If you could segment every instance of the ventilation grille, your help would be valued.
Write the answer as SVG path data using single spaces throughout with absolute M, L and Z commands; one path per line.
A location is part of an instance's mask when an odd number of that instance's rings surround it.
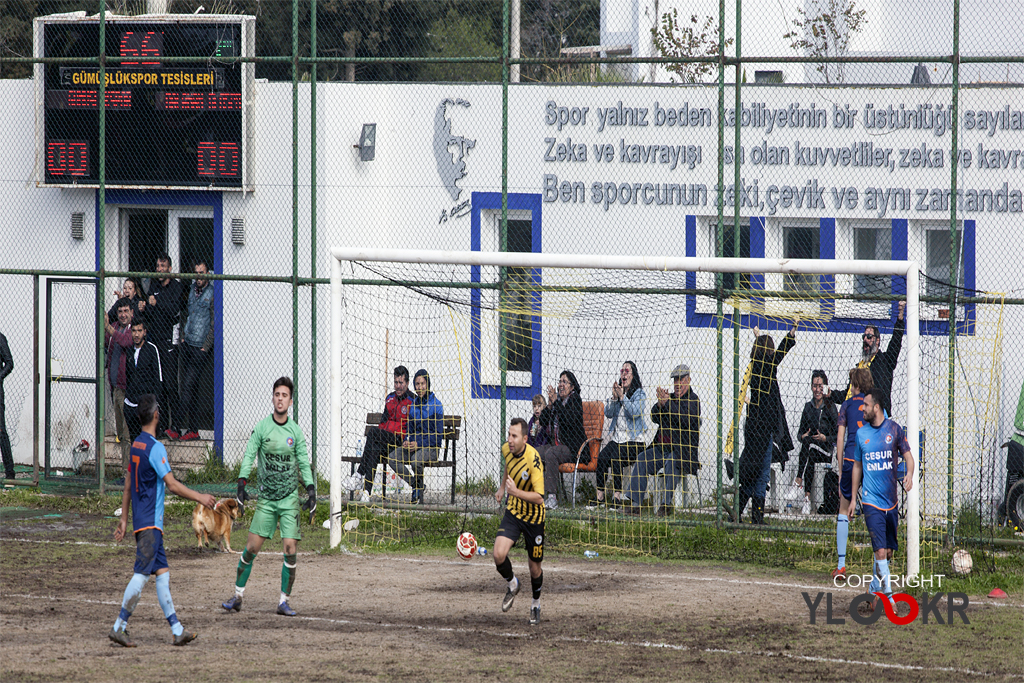
M 238 245 L 245 245 L 245 220 L 241 217 L 234 217 L 231 222 L 231 239 L 233 244 Z
M 84 212 L 76 212 L 71 214 L 71 235 L 73 239 L 78 240 L 84 239 Z

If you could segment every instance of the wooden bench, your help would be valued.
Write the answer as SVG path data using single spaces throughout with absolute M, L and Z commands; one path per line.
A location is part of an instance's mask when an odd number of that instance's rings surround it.
M 438 459 L 424 463 L 425 468 L 434 467 L 451 468 L 451 483 L 450 498 L 451 504 L 455 505 L 455 498 L 457 470 L 456 448 L 460 435 L 462 416 L 444 415 L 443 421 L 444 436 Z M 364 438 L 368 438 L 371 429 L 378 426 L 383 418 L 383 413 L 367 413 L 364 431 Z M 341 461 L 351 463 L 350 473 L 354 473 L 361 460 L 361 454 L 357 456 L 342 456 Z M 385 466 L 383 471 L 386 476 L 388 464 L 388 453 L 381 457 L 381 463 Z M 354 496 L 354 491 L 350 496 L 350 501 Z

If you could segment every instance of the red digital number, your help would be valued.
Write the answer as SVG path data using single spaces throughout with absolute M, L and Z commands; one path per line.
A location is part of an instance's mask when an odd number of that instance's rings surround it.
M 197 175 L 202 178 L 236 178 L 240 177 L 240 151 L 238 143 L 226 142 L 200 142 L 197 151 Z
M 158 58 L 162 56 L 163 48 L 163 32 L 157 31 L 139 32 L 127 31 L 122 34 L 120 48 L 120 56 L 125 57 L 150 58 Z M 153 67 L 161 65 L 159 61 L 122 61 L 121 66 L 140 66 Z
M 52 140 L 47 142 L 46 161 L 48 174 L 57 177 L 83 177 L 88 175 L 88 142 L 84 140 Z

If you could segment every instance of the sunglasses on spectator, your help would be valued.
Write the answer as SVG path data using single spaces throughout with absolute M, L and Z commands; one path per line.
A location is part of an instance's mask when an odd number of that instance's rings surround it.
M 868 333 L 864 334 L 862 336 L 863 339 L 871 339 L 875 338 L 875 335 Z

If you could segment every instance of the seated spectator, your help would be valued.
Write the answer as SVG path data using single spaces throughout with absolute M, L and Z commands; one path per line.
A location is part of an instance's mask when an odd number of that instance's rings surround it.
M 646 447 L 643 437 L 645 431 L 644 416 L 644 408 L 645 396 L 635 363 L 627 360 L 621 368 L 619 380 L 612 385 L 612 395 L 606 402 L 605 415 L 610 421 L 607 431 L 610 437 L 608 443 L 600 452 L 596 471 L 597 489 L 597 503 L 604 502 L 606 479 L 609 469 L 612 473 L 612 486 L 615 491 L 614 498 L 617 503 L 621 503 L 622 497 L 619 478 L 624 467 L 628 468 L 636 458 Z
M 409 411 L 413 398 L 409 391 L 409 373 L 405 366 L 400 365 L 394 369 L 394 391 L 387 395 L 380 424 L 369 428 L 366 441 L 357 470 L 342 483 L 345 488 L 351 491 L 363 488 L 362 501 L 368 501 L 378 463 L 387 456 L 390 450 L 401 445 L 404 440 Z
M 389 456 L 397 475 L 409 482 L 413 490 L 411 500 L 412 504 L 422 504 L 424 491 L 423 471 L 425 462 L 437 460 L 444 436 L 443 405 L 430 390 L 430 378 L 426 369 L 419 369 L 414 376 L 414 389 L 416 396 L 409 407 L 405 438 L 400 447 L 393 450 Z
M 558 507 L 556 493 L 559 475 L 558 466 L 563 463 L 576 462 L 580 448 L 586 439 L 582 413 L 582 402 L 580 394 L 580 386 L 574 374 L 568 370 L 564 370 L 560 375 L 557 389 L 548 385 L 548 406 L 541 411 L 538 422 L 548 430 L 549 445 L 537 448 L 544 464 L 544 476 L 546 496 L 545 508 L 550 510 Z M 589 463 L 590 457 L 588 452 L 582 454 L 580 462 L 584 464 Z
M 832 462 L 838 427 L 838 418 L 835 406 L 831 401 L 827 386 L 828 380 L 824 370 L 813 370 L 811 383 L 812 397 L 804 406 L 798 431 L 798 439 L 801 444 L 795 482 L 796 486 L 803 486 L 805 497 L 801 514 L 810 514 L 811 509 L 810 496 L 813 485 L 815 464 L 824 464 Z
M 664 505 L 659 509 L 659 517 L 673 514 L 673 495 L 681 477 L 697 473 L 699 466 L 698 456 L 699 430 L 701 419 L 700 399 L 690 387 L 690 371 L 688 365 L 682 364 L 672 370 L 673 390 L 671 394 L 661 387 L 656 387 L 657 403 L 652 407 L 651 414 L 652 421 L 659 426 L 652 444 L 638 456 L 635 468 L 623 497 L 631 505 L 626 511 L 638 515 L 646 492 L 648 478 L 664 467 L 665 483 Z
M 537 393 L 532 399 L 533 411 L 533 417 L 528 421 L 527 437 L 527 443 L 538 450 L 541 446 L 546 446 L 550 443 L 548 427 L 541 423 L 540 417 L 546 405 L 545 395 Z
M 118 299 L 109 310 L 107 314 L 107 320 L 112 326 L 118 322 L 117 309 L 121 301 L 127 301 L 130 306 L 133 320 L 141 320 L 145 313 L 146 302 L 140 281 L 135 276 L 124 279 L 121 290 L 114 290 L 113 293 Z

